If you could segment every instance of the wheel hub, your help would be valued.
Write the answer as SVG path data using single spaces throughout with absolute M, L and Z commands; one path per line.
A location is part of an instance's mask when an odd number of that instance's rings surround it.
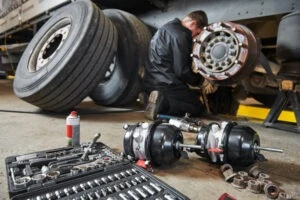
M 222 60 L 223 60 L 226 55 L 228 51 L 228 49 L 225 45 L 225 44 L 220 43 L 222 44 L 217 44 L 212 47 L 212 58 L 217 61 Z
M 207 27 L 205 27 L 202 33 L 196 37 L 193 52 L 194 71 L 199 73 L 206 78 L 220 83 L 220 82 L 230 84 L 243 79 L 246 75 L 245 70 L 249 74 L 254 68 L 259 56 L 258 44 L 254 36 L 250 30 L 244 26 L 228 22 L 229 23 L 214 23 Z
M 30 72 L 34 72 L 37 71 L 46 65 L 54 56 L 57 53 L 64 43 L 69 33 L 71 25 L 67 25 L 61 28 L 60 28 L 51 35 L 45 42 L 40 50 L 37 58 L 36 67 L 34 68 L 29 69 Z
M 116 54 L 113 58 L 113 60 L 111 62 L 109 67 L 105 73 L 105 75 L 103 79 L 100 83 L 100 84 L 104 84 L 109 80 L 110 80 L 116 68 L 117 57 Z

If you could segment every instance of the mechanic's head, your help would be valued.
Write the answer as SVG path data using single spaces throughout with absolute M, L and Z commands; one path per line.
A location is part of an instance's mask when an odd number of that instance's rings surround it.
M 205 12 L 201 10 L 197 10 L 190 13 L 185 17 L 182 20 L 182 24 L 192 32 L 192 37 L 194 37 L 202 32 L 203 29 L 206 25 L 207 27 L 208 21 L 207 16 Z

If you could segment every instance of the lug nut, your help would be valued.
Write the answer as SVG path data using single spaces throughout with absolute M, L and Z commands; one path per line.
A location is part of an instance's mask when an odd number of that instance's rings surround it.
M 246 187 L 246 185 L 245 181 L 243 177 L 239 175 L 236 175 L 233 179 L 232 185 L 236 188 L 242 189 Z
M 265 179 L 270 179 L 270 176 L 269 175 L 264 173 L 260 173 L 258 179 L 260 181 L 267 180 Z
M 292 196 L 291 195 L 284 192 L 280 192 L 278 196 L 277 200 L 291 200 L 292 198 Z
M 266 195 L 269 199 L 276 199 L 278 197 L 280 190 L 278 186 L 272 183 L 268 184 L 267 183 L 264 187 L 264 191 Z
M 226 182 L 228 182 L 232 181 L 233 177 L 237 174 L 233 172 L 233 169 L 231 165 L 229 164 L 225 164 L 220 167 L 222 168 L 220 168 L 222 173 L 224 177 Z
M 256 165 L 255 165 L 249 169 L 249 175 L 255 178 L 258 178 L 260 173 L 262 173 L 262 170 Z
M 264 189 L 265 185 L 270 184 L 272 184 L 272 181 L 267 179 L 263 180 L 258 180 L 260 183 L 262 190 Z
M 261 190 L 260 183 L 257 181 L 253 180 L 249 180 L 248 183 L 247 190 L 253 193 L 258 194 L 262 191 Z
M 244 171 L 239 171 L 237 174 L 240 176 L 246 181 L 249 179 L 248 173 Z

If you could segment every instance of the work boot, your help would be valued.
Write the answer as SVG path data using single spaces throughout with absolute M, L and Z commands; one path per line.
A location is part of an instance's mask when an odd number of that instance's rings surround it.
M 151 120 L 155 120 L 157 117 L 158 112 L 162 109 L 163 102 L 164 98 L 162 93 L 156 90 L 155 90 L 151 92 L 149 96 L 147 105 L 145 111 L 145 115 L 147 119 Z

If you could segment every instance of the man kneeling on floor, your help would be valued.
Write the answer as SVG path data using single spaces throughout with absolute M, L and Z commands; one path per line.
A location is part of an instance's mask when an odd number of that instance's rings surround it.
M 144 81 L 144 86 L 145 92 L 149 97 L 145 112 L 145 116 L 149 119 L 152 120 L 156 119 L 157 114 L 165 114 L 177 116 L 182 116 L 186 113 L 189 113 L 193 116 L 198 116 L 205 112 L 205 106 L 200 102 L 198 93 L 189 89 L 188 84 L 195 86 L 200 86 L 203 81 L 201 75 L 193 73 L 191 68 L 192 64 L 192 59 L 190 55 L 192 52 L 193 42 L 193 38 L 202 32 L 204 26 L 207 26 L 208 21 L 205 12 L 201 11 L 193 11 L 181 20 L 177 18 L 160 27 L 153 37 L 151 41 L 149 49 L 148 62 L 146 66 Z

